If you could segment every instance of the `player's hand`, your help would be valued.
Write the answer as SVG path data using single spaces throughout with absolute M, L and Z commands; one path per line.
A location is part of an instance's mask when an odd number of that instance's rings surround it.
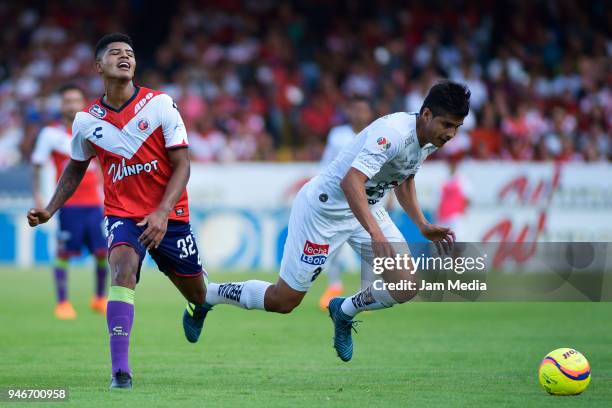
M 48 221 L 51 217 L 51 213 L 43 208 L 31 208 L 28 212 L 28 224 L 30 224 L 30 227 L 34 227 L 40 224 L 43 224 Z
M 27 217 L 29 225 L 32 227 L 45 223 L 51 218 L 50 212 L 43 208 L 33 208 L 28 211 Z
M 423 236 L 431 241 L 435 244 L 439 254 L 446 253 L 446 254 L 450 253 L 453 247 L 455 240 L 455 234 L 450 228 L 431 224 L 427 224 L 421 228 L 421 232 Z
M 155 211 L 155 212 L 145 217 L 141 222 L 136 225 L 141 226 L 146 226 L 145 231 L 139 236 L 139 241 L 147 250 L 158 247 L 162 240 L 165 234 L 167 229 L 168 217 L 167 213 L 160 211 Z

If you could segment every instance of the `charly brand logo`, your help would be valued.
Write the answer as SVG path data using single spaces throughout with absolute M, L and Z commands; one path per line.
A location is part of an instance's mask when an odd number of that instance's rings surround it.
M 137 175 L 142 172 L 150 173 L 150 172 L 159 170 L 158 160 L 153 160 L 149 162 L 143 163 L 137 163 L 126 165 L 124 158 L 121 163 L 113 163 L 109 168 L 107 174 L 112 176 L 112 182 L 114 183 L 121 180 L 126 177 Z
M 95 104 L 89 109 L 89 113 L 99 118 L 103 118 L 105 117 L 107 112 L 106 109 L 103 108 L 97 104 Z
M 99 139 L 103 137 L 102 131 L 102 127 L 97 127 L 94 129 L 93 136 Z
M 135 106 L 134 110 L 134 114 L 136 114 L 145 106 L 147 102 L 153 98 L 153 93 L 149 92 L 141 99 L 138 102 Z

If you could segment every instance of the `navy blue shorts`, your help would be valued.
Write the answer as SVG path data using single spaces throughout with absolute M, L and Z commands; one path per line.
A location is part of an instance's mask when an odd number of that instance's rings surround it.
M 104 256 L 106 253 L 106 242 L 103 229 L 103 213 L 101 207 L 81 206 L 70 206 L 59 209 L 58 255 L 63 256 L 79 256 L 84 245 L 89 251 L 89 252 L 98 256 Z
M 169 220 L 166 233 L 158 248 L 148 251 L 160 270 L 167 275 L 171 274 L 184 277 L 197 277 L 203 273 L 203 269 L 195 239 L 189 222 Z M 136 221 L 126 218 L 111 216 L 107 216 L 105 222 L 108 240 L 107 244 L 109 253 L 115 247 L 119 245 L 126 245 L 132 247 L 139 256 L 140 263 L 137 275 L 137 282 L 140 276 L 140 267 L 146 254 L 146 248 L 137 240 L 147 227 L 137 225 Z

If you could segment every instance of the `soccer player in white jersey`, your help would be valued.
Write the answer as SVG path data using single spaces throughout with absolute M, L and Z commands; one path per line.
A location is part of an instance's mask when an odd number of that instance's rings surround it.
M 348 119 L 348 123 L 336 126 L 331 129 L 328 136 L 326 146 L 321 161 L 320 166 L 321 170 L 325 170 L 333 161 L 344 147 L 352 141 L 373 119 L 373 112 L 370 103 L 367 98 L 360 96 L 355 96 L 349 100 L 346 113 Z M 327 260 L 325 269 L 328 276 L 328 286 L 319 301 L 320 308 L 325 310 L 332 298 L 342 295 L 343 289 L 341 274 L 342 266 L 340 261 L 336 258 Z
M 116 33 L 104 36 L 95 47 L 96 68 L 104 83 L 105 94 L 77 114 L 73 124 L 71 158 L 58 183 L 55 193 L 46 208 L 31 209 L 27 216 L 30 225 L 34 226 L 46 222 L 72 195 L 81 181 L 92 158 L 97 155 L 104 177 L 104 211 L 106 218 L 111 279 L 107 308 L 107 319 L 112 365 L 111 388 L 132 388 L 132 373 L 128 359 L 130 337 L 133 323 L 135 287 L 139 280 L 141 265 L 147 251 L 156 263 L 189 302 L 183 316 L 183 325 L 187 341 L 197 342 L 208 309 L 204 307 L 205 293 L 204 272 L 189 221 L 189 209 L 186 187 L 190 172 L 186 130 L 176 105 L 167 94 L 133 84 L 136 62 L 131 40 L 127 35 Z
M 376 257 L 394 257 L 397 252 L 391 243 L 407 244 L 399 230 L 390 219 L 380 201 L 390 189 L 394 189 L 398 202 L 426 238 L 449 249 L 454 241 L 454 232 L 446 227 L 430 224 L 424 217 L 417 199 L 414 176 L 427 156 L 453 138 L 468 112 L 470 92 L 464 85 L 446 81 L 437 84 L 431 88 L 418 114 L 401 112 L 387 115 L 376 120 L 362 131 L 339 155 L 327 169 L 302 187 L 293 204 L 289 222 L 288 236 L 284 249 L 279 278 L 275 284 L 257 280 L 243 282 L 218 284 L 210 283 L 207 289 L 206 303 L 212 306 L 225 303 L 248 309 L 256 309 L 287 314 L 298 306 L 315 279 L 321 272 L 328 259 L 347 241 L 369 263 Z M 349 298 L 333 298 L 328 307 L 330 315 L 335 327 L 334 346 L 339 357 L 344 361 L 352 359 L 353 347 L 351 335 L 354 316 L 361 311 L 385 308 L 408 301 L 416 294 L 412 291 L 388 291 L 370 285 Z M 395 272 L 396 280 L 411 280 L 412 268 Z

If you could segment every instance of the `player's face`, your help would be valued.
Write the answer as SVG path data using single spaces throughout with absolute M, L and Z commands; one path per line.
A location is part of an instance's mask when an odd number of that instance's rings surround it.
M 133 79 L 136 66 L 136 62 L 133 49 L 128 44 L 121 42 L 115 42 L 109 44 L 96 63 L 97 72 L 107 78 L 123 80 L 131 80 Z
M 70 89 L 65 91 L 62 95 L 61 100 L 61 112 L 63 117 L 69 120 L 73 120 L 77 112 L 81 111 L 85 106 L 85 98 L 82 92 L 76 89 Z
M 463 124 L 463 118 L 445 114 L 434 117 L 431 111 L 427 108 L 424 109 L 423 116 L 426 122 L 426 127 L 427 141 L 437 147 L 441 147 L 456 135 L 459 127 Z

